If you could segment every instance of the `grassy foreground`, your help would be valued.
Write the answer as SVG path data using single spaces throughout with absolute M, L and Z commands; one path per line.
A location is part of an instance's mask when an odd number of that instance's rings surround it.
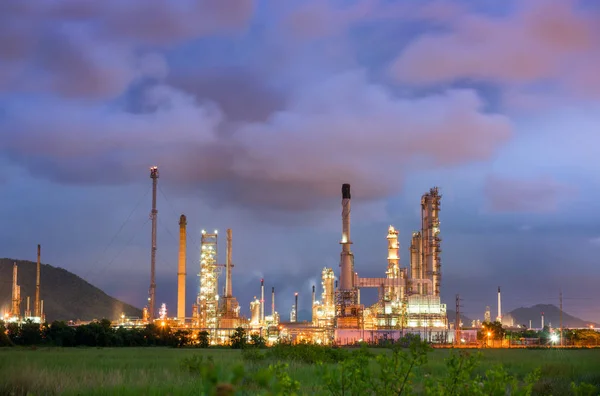
M 12 348 L 0 349 L 0 395 L 50 394 L 73 395 L 77 394 L 102 395 L 133 394 L 154 395 L 179 395 L 200 394 L 201 380 L 181 367 L 183 358 L 200 355 L 213 357 L 215 364 L 227 368 L 236 363 L 243 363 L 240 350 L 222 349 L 119 348 L 48 348 L 36 349 L 22 348 Z M 483 350 L 483 359 L 477 370 L 483 374 L 489 368 L 499 363 L 520 380 L 536 368 L 541 368 L 541 377 L 534 389 L 534 394 L 570 395 L 570 382 L 586 382 L 600 387 L 600 350 Z M 317 365 L 290 362 L 288 371 L 292 378 L 300 382 L 300 394 L 328 394 L 319 379 Z M 415 371 L 415 381 L 427 376 L 443 376 L 446 370 L 445 360 L 451 351 L 445 350 L 435 350 L 429 354 L 427 364 Z M 374 349 L 373 353 L 390 353 L 382 349 Z

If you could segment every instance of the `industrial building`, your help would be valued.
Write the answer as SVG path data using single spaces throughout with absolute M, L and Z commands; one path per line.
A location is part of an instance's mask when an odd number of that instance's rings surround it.
M 261 278 L 260 298 L 255 297 L 250 303 L 250 318 L 240 315 L 240 306 L 233 293 L 232 280 L 233 261 L 232 230 L 227 228 L 225 265 L 218 262 L 219 233 L 202 230 L 200 243 L 199 292 L 192 308 L 192 317 L 185 318 L 186 235 L 187 218 L 181 214 L 178 274 L 178 298 L 177 317 L 169 321 L 170 326 L 209 332 L 212 344 L 226 342 L 230 334 L 238 327 L 246 328 L 250 333 L 258 333 L 272 343 L 282 338 L 292 341 L 308 341 L 326 344 L 336 343 L 341 344 L 382 339 L 397 339 L 408 333 L 416 333 L 433 342 L 449 342 L 449 336 L 446 309 L 440 298 L 441 269 L 440 228 L 439 216 L 441 196 L 437 188 L 433 188 L 421 197 L 421 228 L 412 234 L 409 250 L 410 264 L 401 267 L 400 254 L 399 231 L 391 224 L 382 238 L 387 242 L 387 266 L 382 256 L 382 278 L 362 278 L 355 270 L 355 258 L 351 248 L 351 193 L 349 184 L 342 184 L 342 225 L 339 275 L 337 279 L 333 268 L 323 268 L 321 275 L 321 298 L 317 299 L 315 284 L 312 294 L 312 321 L 298 322 L 298 292 L 288 322 L 283 322 L 275 309 L 275 288 L 272 286 L 270 315 L 265 315 L 265 283 Z M 151 282 L 149 302 L 142 323 L 148 323 L 153 319 L 154 261 L 156 246 L 156 231 L 152 226 Z M 378 299 L 373 305 L 361 303 L 360 293 L 365 288 L 378 289 Z M 159 169 L 152 167 L 153 194 L 151 218 L 155 224 L 157 214 L 155 192 Z M 220 294 L 219 281 L 225 267 L 225 286 Z
M 410 245 L 407 249 L 410 259 L 409 265 L 401 266 L 400 255 L 399 231 L 390 224 L 386 233 L 382 232 L 381 277 L 375 278 L 361 277 L 356 270 L 351 237 L 351 195 L 350 184 L 342 184 L 340 258 L 339 271 L 337 277 L 333 268 L 324 268 L 321 272 L 320 299 L 315 284 L 312 291 L 311 322 L 298 321 L 298 292 L 288 322 L 283 322 L 275 308 L 275 288 L 271 287 L 271 313 L 265 314 L 265 281 L 261 279 L 260 298 L 255 297 L 250 303 L 250 317 L 246 318 L 240 314 L 240 306 L 233 292 L 232 273 L 234 267 L 233 254 L 233 234 L 231 229 L 226 229 L 226 248 L 225 263 L 219 263 L 219 231 L 201 231 L 199 258 L 199 291 L 191 309 L 193 315 L 186 317 L 187 233 L 187 217 L 182 214 L 179 219 L 180 234 L 177 273 L 177 303 L 176 316 L 169 318 L 164 304 L 157 313 L 155 268 L 157 249 L 157 187 L 159 175 L 158 166 L 149 169 L 152 182 L 152 208 L 150 214 L 152 229 L 149 297 L 141 319 L 121 317 L 115 326 L 140 326 L 157 321 L 162 325 L 195 331 L 207 331 L 213 344 L 225 343 L 236 328 L 243 327 L 249 332 L 259 334 L 272 343 L 284 338 L 293 341 L 308 341 L 326 344 L 342 344 L 383 339 L 397 339 L 408 333 L 416 333 L 433 342 L 450 342 L 453 334 L 449 332 L 445 306 L 440 299 L 441 270 L 440 227 L 439 216 L 441 196 L 437 188 L 433 188 L 421 197 L 421 228 L 412 234 Z M 34 316 L 29 311 L 29 298 L 25 317 L 30 317 L 37 321 L 43 321 L 43 309 L 39 298 L 40 276 L 40 249 L 38 245 L 38 265 Z M 21 317 L 19 288 L 17 282 L 17 269 L 15 264 L 13 280 L 13 302 L 10 316 L 16 321 Z M 374 304 L 366 305 L 361 300 L 361 289 L 377 289 L 378 297 Z M 218 283 L 225 267 L 225 285 L 221 291 Z M 383 253 L 387 243 L 387 258 Z

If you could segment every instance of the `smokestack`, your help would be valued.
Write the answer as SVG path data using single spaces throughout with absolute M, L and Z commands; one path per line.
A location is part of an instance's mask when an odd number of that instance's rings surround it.
M 16 317 L 20 317 L 19 296 L 18 286 L 17 284 L 18 270 L 16 262 L 14 262 L 13 267 L 12 293 L 12 303 L 11 316 Z
M 27 296 L 26 303 L 26 311 L 25 315 L 26 317 L 30 317 L 31 316 L 30 307 L 30 298 L 31 297 Z
M 261 309 L 260 313 L 260 317 L 261 323 L 264 323 L 264 279 L 261 279 L 261 305 L 260 309 Z
M 232 230 L 228 228 L 226 232 L 227 233 L 227 237 L 226 260 L 226 278 L 225 293 L 225 297 L 232 297 L 232 283 L 231 279 L 232 273 Z
M 544 312 L 542 312 L 541 315 L 541 330 L 545 329 L 544 328 Z
M 149 320 L 152 321 L 155 316 L 155 290 L 156 292 L 155 273 L 156 255 L 157 245 L 156 241 L 157 233 L 157 214 L 158 212 L 156 208 L 157 194 L 157 181 L 159 177 L 158 166 L 154 166 L 150 168 L 150 177 L 152 180 L 152 208 L 150 216 L 152 223 L 151 248 L 151 279 L 149 293 L 149 308 L 148 312 Z
M 185 215 L 181 214 L 179 222 L 180 230 L 179 251 L 178 274 L 178 295 L 177 316 L 180 321 L 185 321 L 186 303 L 186 242 L 187 238 L 186 233 L 187 220 Z
M 40 318 L 40 322 L 43 322 L 42 318 L 44 317 L 44 300 L 40 300 L 40 314 L 41 312 Z
M 275 320 L 275 289 L 276 288 L 272 287 L 272 304 L 271 308 L 272 312 L 273 320 Z
M 342 184 L 342 238 L 341 240 L 342 248 L 340 264 L 341 269 L 340 274 L 340 289 L 347 291 L 354 289 L 354 279 L 353 260 L 352 253 L 350 249 L 351 242 L 350 229 L 350 211 L 351 207 L 350 203 L 351 199 L 350 188 L 350 184 Z
M 315 299 L 316 295 L 315 286 L 314 284 L 312 287 L 312 305 L 314 308 L 316 297 Z
M 39 243 L 37 246 L 37 255 L 36 278 L 36 287 L 34 307 L 35 314 L 33 315 L 36 317 L 41 317 L 40 296 L 40 289 L 41 267 L 41 246 Z
M 501 307 L 501 290 L 499 285 L 498 290 L 498 314 L 497 321 L 502 322 Z
M 296 292 L 295 295 L 295 311 L 296 313 L 295 318 L 296 320 L 294 321 L 298 322 L 298 292 Z

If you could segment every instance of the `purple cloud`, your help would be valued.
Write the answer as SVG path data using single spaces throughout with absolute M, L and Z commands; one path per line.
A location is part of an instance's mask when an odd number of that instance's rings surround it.
M 99 2 L 69 0 L 49 3 L 38 0 L 25 6 L 14 0 L 9 0 L 0 5 L 0 70 L 9 70 L 0 75 L 0 91 L 50 91 L 69 97 L 103 98 L 119 96 L 131 82 L 146 72 L 143 57 L 146 51 L 158 46 L 166 46 L 201 37 L 223 34 L 243 30 L 254 13 L 254 0 L 204 0 L 196 1 L 182 0 L 166 2 L 156 0 L 123 2 L 114 0 Z
M 522 212 L 541 213 L 554 212 L 558 210 L 560 202 L 567 198 L 574 197 L 576 191 L 571 187 L 560 183 L 549 177 L 544 177 L 530 180 L 506 178 L 497 176 L 489 176 L 486 181 L 484 188 L 484 193 L 487 200 L 487 209 L 493 212 Z
M 273 112 L 265 121 L 235 123 L 228 135 L 219 134 L 219 128 L 228 118 L 217 105 L 206 102 L 198 102 L 190 95 L 165 85 L 151 87 L 143 94 L 143 103 L 154 111 L 135 113 L 80 103 L 51 101 L 11 103 L 4 152 L 33 173 L 61 182 L 83 184 L 130 182 L 139 178 L 140 170 L 156 163 L 171 173 L 171 180 L 182 188 L 207 188 L 211 184 L 218 200 L 284 209 L 307 209 L 323 197 L 338 196 L 337 185 L 350 179 L 365 193 L 364 198 L 379 199 L 401 190 L 403 176 L 407 169 L 452 166 L 489 159 L 511 136 L 511 125 L 504 116 L 483 113 L 481 100 L 474 91 L 450 91 L 444 94 L 411 99 L 394 96 L 381 86 L 370 83 L 363 71 L 341 74 L 298 89 L 290 97 L 285 109 Z M 106 172 L 92 171 L 101 162 Z
M 511 84 L 526 84 L 545 81 L 549 79 L 562 79 L 562 86 L 570 89 L 585 86 L 582 80 L 598 82 L 595 74 L 586 72 L 600 53 L 600 29 L 597 21 L 600 15 L 597 10 L 581 10 L 576 7 L 577 2 L 545 2 L 537 1 L 520 7 L 516 13 L 507 17 L 493 17 L 476 14 L 467 14 L 454 22 L 450 31 L 441 33 L 428 33 L 416 39 L 407 47 L 391 66 L 391 73 L 401 82 L 412 84 L 436 84 L 463 78 L 486 79 Z

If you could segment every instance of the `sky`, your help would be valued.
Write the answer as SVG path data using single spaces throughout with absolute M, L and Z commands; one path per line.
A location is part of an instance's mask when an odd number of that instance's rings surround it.
M 260 293 L 260 279 L 264 276 L 267 291 L 276 286 L 278 311 L 287 319 L 295 291 L 300 293 L 300 310 L 309 308 L 311 285 L 320 283 L 320 272 L 326 265 L 339 274 L 341 183 L 352 184 L 352 234 L 355 268 L 360 276 L 383 276 L 387 265 L 387 228 L 391 223 L 400 231 L 401 265 L 407 267 L 410 236 L 420 225 L 420 196 L 436 185 L 441 190 L 442 300 L 453 310 L 457 293 L 462 300 L 462 312 L 473 318 L 482 318 L 487 304 L 495 311 L 497 286 L 502 286 L 504 311 L 540 303 L 557 303 L 561 290 L 565 312 L 600 322 L 600 183 L 598 149 L 600 142 L 600 6 L 593 1 L 557 0 L 508 1 L 442 0 L 410 1 L 374 0 L 178 0 L 32 1 L 3 0 L 0 7 L 0 256 L 35 260 L 37 243 L 41 244 L 43 262 L 69 270 L 116 297 L 141 308 L 146 303 L 150 274 L 150 166 L 159 165 L 158 217 L 157 303 L 165 302 L 171 314 L 176 312 L 176 282 L 179 214 L 185 213 L 188 219 L 187 314 L 198 291 L 200 230 L 233 230 L 233 290 L 246 313 L 250 299 Z M 225 239 L 220 239 L 220 259 L 224 261 Z

